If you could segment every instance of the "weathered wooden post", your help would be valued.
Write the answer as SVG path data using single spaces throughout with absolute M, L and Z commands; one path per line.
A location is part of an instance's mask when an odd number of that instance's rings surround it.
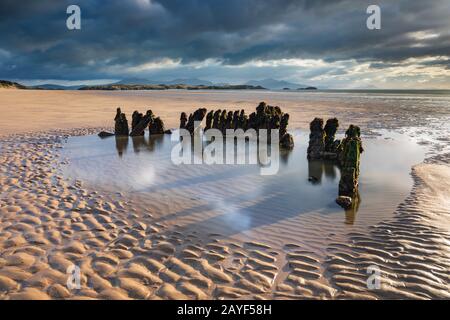
M 121 136 L 124 135 L 128 135 L 129 131 L 128 124 L 126 117 L 127 116 L 123 113 L 122 113 L 120 108 L 117 108 L 117 110 L 116 115 L 114 119 L 115 123 L 115 135 Z

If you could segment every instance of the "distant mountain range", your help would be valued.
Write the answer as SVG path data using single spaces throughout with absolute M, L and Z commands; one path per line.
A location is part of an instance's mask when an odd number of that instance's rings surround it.
M 112 84 L 135 85 L 179 85 L 202 86 L 211 86 L 215 85 L 213 82 L 194 78 L 178 79 L 167 81 L 158 81 L 139 78 L 126 78 Z
M 260 86 L 242 85 L 197 85 L 175 84 L 120 84 L 114 83 L 114 84 L 86 86 L 81 87 L 79 90 L 168 90 L 172 89 L 181 90 L 264 90 L 266 89 Z
M 28 86 L 28 88 L 33 89 L 53 90 L 77 90 L 82 87 L 84 86 L 82 85 L 71 86 L 67 86 L 52 84 L 44 84 L 40 85 Z
M 173 85 L 182 84 L 194 86 L 210 86 L 219 85 L 210 81 L 198 79 L 192 78 L 194 79 L 177 79 L 165 82 L 164 83 L 164 84 Z
M 244 84 L 236 85 L 232 85 L 225 83 L 214 83 L 210 81 L 193 78 L 181 78 L 172 80 L 160 81 L 141 78 L 125 78 L 121 80 L 113 83 L 101 85 L 82 85 L 68 86 L 53 84 L 45 84 L 29 86 L 24 86 L 18 83 L 7 81 L 0 81 L 0 87 L 14 87 L 22 89 L 64 90 L 76 90 L 83 89 L 92 90 L 95 88 L 102 90 L 140 90 L 138 88 L 145 90 L 172 89 L 189 89 L 193 90 L 208 89 L 244 89 L 248 90 L 252 89 L 285 90 L 303 90 L 305 89 L 312 90 L 316 88 L 301 84 L 294 83 L 282 80 L 276 80 L 271 78 L 260 80 L 250 80 Z
M 276 90 L 291 89 L 289 90 L 303 89 L 309 87 L 311 87 L 307 85 L 294 83 L 282 80 L 277 80 L 269 78 L 268 79 L 258 80 L 250 80 L 244 84 L 256 86 L 261 86 L 268 89 L 272 90 Z
M 151 80 L 140 78 L 126 78 L 110 85 L 167 85 L 171 86 L 176 85 L 195 86 L 216 87 L 228 87 L 232 85 L 225 83 L 214 83 L 210 81 L 193 78 L 186 78 L 176 79 L 168 81 L 161 81 Z M 251 80 L 240 86 L 247 86 L 250 88 L 255 87 L 259 87 L 271 90 L 279 90 L 288 89 L 292 90 L 303 89 L 309 88 L 310 89 L 315 88 L 307 85 L 294 83 L 282 80 L 268 78 L 261 80 Z

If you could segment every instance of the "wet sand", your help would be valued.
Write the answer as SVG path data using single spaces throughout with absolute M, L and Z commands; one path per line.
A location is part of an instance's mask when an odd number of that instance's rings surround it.
M 426 112 L 420 106 L 405 113 L 401 106 L 397 111 L 379 101 L 362 104 L 356 100 L 345 104 L 323 99 L 301 101 L 299 97 L 266 93 L 209 93 L 161 92 L 139 95 L 113 93 L 3 90 L 0 94 L 1 129 L 0 156 L 0 299 L 176 299 L 311 298 L 341 299 L 356 298 L 449 298 L 450 241 L 449 214 L 450 154 L 443 151 L 448 142 L 448 131 L 434 130 L 437 122 L 446 121 L 448 114 L 445 107 Z M 314 116 L 336 116 L 343 120 L 342 128 L 350 122 L 360 123 L 367 131 L 381 128 L 394 129 L 407 133 L 410 127 L 419 127 L 423 135 L 419 142 L 430 145 L 431 152 L 424 163 L 416 165 L 412 170 L 414 185 L 409 196 L 400 203 L 392 216 L 371 226 L 367 231 L 349 229 L 342 238 L 331 239 L 323 255 L 295 237 L 280 248 L 264 239 L 254 242 L 238 236 L 232 237 L 217 233 L 184 232 L 183 226 L 160 217 L 167 203 L 163 197 L 151 206 L 141 207 L 123 193 L 99 192 L 82 181 L 66 179 L 61 169 L 66 164 L 61 151 L 68 137 L 96 133 L 102 128 L 112 126 L 111 114 L 117 106 L 124 106 L 128 113 L 149 106 L 172 127 L 177 125 L 180 111 L 192 111 L 197 107 L 245 106 L 250 112 L 260 100 L 279 105 L 291 115 L 290 129 L 305 128 Z M 67 268 L 73 264 L 81 267 L 81 290 L 66 289 Z M 198 199 L 170 203 L 175 212 L 187 209 L 193 220 L 199 214 L 209 215 L 198 208 Z M 378 265 L 382 273 L 381 289 L 371 290 L 367 288 L 367 268 L 371 265 Z M 284 232 L 269 225 L 264 229 L 270 236 Z M 322 234 L 324 230 L 310 229 L 311 234 Z M 435 134 L 436 138 L 430 142 L 426 138 Z M 93 129 L 75 129 L 88 126 Z
M 353 122 L 359 124 L 364 132 L 374 129 L 386 129 L 408 127 L 423 127 L 422 135 L 430 134 L 428 124 L 432 121 L 434 125 L 446 130 L 450 130 L 450 124 L 448 123 L 450 95 L 419 95 L 415 98 L 408 95 L 388 95 L 372 94 L 363 96 L 351 93 L 291 92 L 250 91 L 176 91 L 76 91 L 16 90 L 0 89 L 0 134 L 21 133 L 32 131 L 45 131 L 54 129 L 108 127 L 115 125 L 110 111 L 120 107 L 128 116 L 135 110 L 145 110 L 150 109 L 164 120 L 167 127 L 178 127 L 180 112 L 192 112 L 199 107 L 236 109 L 241 108 L 245 109 L 247 114 L 253 112 L 258 103 L 262 101 L 282 107 L 284 111 L 290 114 L 289 129 L 308 129 L 310 120 L 319 115 L 324 118 L 339 116 L 341 129 Z M 445 140 L 447 131 L 441 132 Z

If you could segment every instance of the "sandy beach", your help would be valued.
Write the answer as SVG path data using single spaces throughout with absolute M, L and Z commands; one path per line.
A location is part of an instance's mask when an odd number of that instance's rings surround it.
M 450 193 L 450 157 L 449 96 L 336 93 L 312 93 L 256 91 L 231 92 L 177 91 L 130 92 L 19 90 L 0 89 L 0 299 L 450 299 Z M 356 222 L 346 223 L 345 211 L 338 215 L 317 214 L 317 210 L 285 217 L 279 212 L 292 210 L 274 193 L 239 200 L 244 205 L 258 209 L 260 223 L 244 230 L 230 232 L 219 217 L 227 214 L 209 205 L 214 196 L 222 199 L 239 197 L 260 181 L 225 176 L 214 185 L 201 175 L 216 177 L 217 171 L 194 169 L 187 173 L 185 190 L 170 182 L 179 178 L 172 172 L 163 173 L 167 185 L 155 185 L 150 191 L 136 192 L 116 189 L 66 174 L 73 161 L 65 152 L 73 138 L 96 134 L 102 130 L 111 130 L 116 107 L 121 107 L 130 119 L 132 111 L 150 109 L 163 119 L 167 128 L 177 128 L 181 112 L 192 112 L 199 107 L 244 109 L 250 113 L 261 100 L 279 106 L 290 115 L 289 130 L 308 133 L 310 121 L 315 117 L 337 117 L 341 120 L 340 134 L 351 123 L 360 125 L 366 139 L 388 140 L 388 132 L 396 132 L 425 148 L 424 159 L 410 167 L 411 189 L 401 199 L 384 197 L 380 202 L 390 204 L 357 216 Z M 67 289 L 68 267 L 78 265 L 81 271 L 81 289 Z M 375 264 L 382 273 L 381 289 L 367 288 L 368 268 Z M 233 218 L 235 207 L 226 202 L 229 213 Z M 222 191 L 233 185 L 232 191 Z M 219 185 L 221 192 L 213 193 Z

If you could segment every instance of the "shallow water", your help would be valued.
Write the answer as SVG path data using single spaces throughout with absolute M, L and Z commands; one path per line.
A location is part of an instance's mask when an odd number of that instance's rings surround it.
M 63 153 L 70 161 L 64 171 L 67 177 L 81 180 L 91 188 L 112 195 L 116 192 L 122 192 L 126 198 L 152 213 L 159 221 L 209 234 L 216 233 L 226 237 L 241 234 L 252 240 L 263 240 L 281 245 L 301 237 L 313 247 L 317 237 L 334 237 L 349 227 L 365 228 L 391 216 L 396 208 L 409 193 L 412 187 L 411 166 L 421 162 L 426 151 L 405 135 L 387 132 L 376 138 L 367 138 L 363 140 L 365 150 L 361 157 L 360 192 L 359 206 L 354 210 L 345 211 L 335 203 L 340 175 L 339 168 L 331 162 L 307 161 L 306 156 L 308 137 L 306 132 L 294 131 L 295 149 L 280 155 L 280 167 L 277 175 L 261 176 L 259 165 L 173 165 L 170 157 L 171 151 L 176 142 L 172 142 L 170 134 L 157 137 L 117 138 L 113 137 L 104 139 L 94 136 L 72 137 L 65 146 Z M 308 181 L 312 175 L 318 181 Z

